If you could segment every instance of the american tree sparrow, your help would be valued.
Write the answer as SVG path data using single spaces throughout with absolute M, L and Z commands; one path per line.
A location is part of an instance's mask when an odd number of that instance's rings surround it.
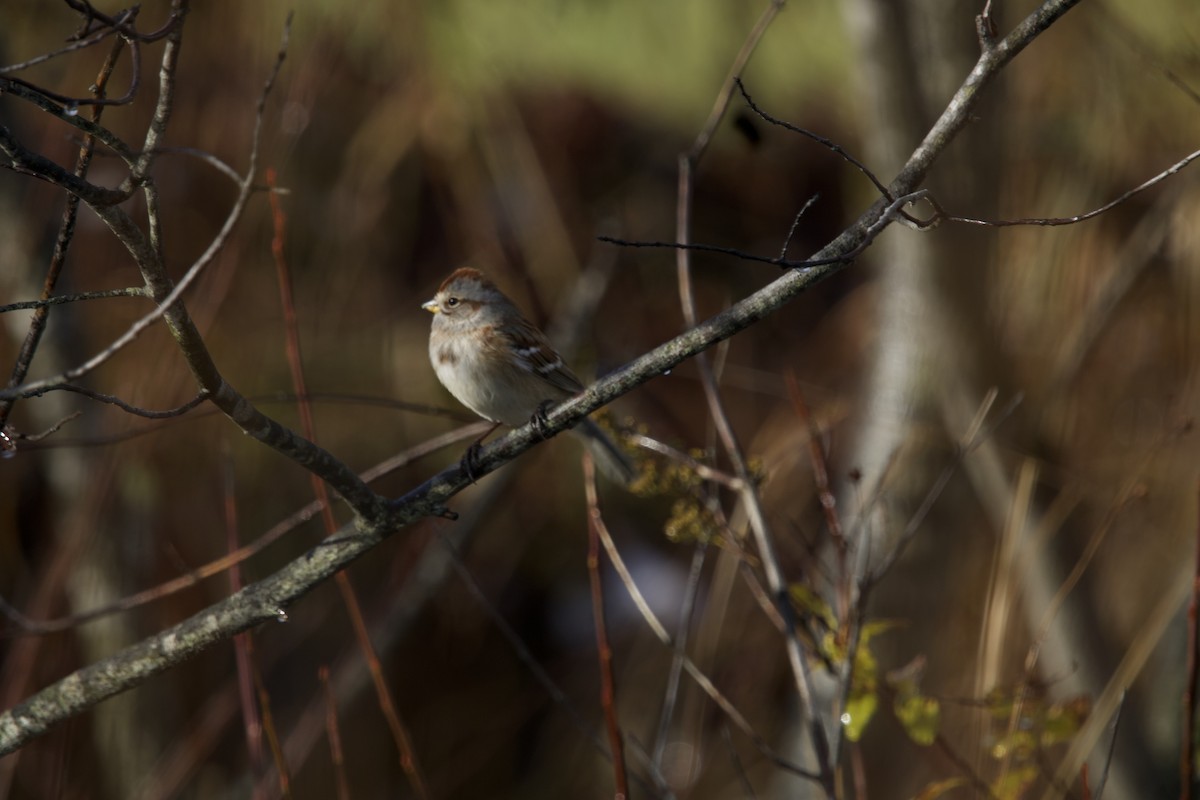
M 476 269 L 460 268 L 444 280 L 433 298 L 421 306 L 433 316 L 429 345 L 430 360 L 440 381 L 458 401 L 488 420 L 516 428 L 543 414 L 547 406 L 561 402 L 584 390 L 584 386 L 545 337 L 492 282 Z M 631 462 L 595 422 L 585 417 L 571 430 L 588 445 L 600 468 L 612 479 L 627 484 L 636 476 Z

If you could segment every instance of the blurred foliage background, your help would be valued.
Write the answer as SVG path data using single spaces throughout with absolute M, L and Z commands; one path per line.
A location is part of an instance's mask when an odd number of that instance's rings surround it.
M 321 444 L 359 470 L 471 419 L 437 384 L 425 353 L 429 319 L 419 306 L 455 266 L 485 269 L 527 312 L 571 343 L 582 375 L 607 372 L 682 330 L 672 251 L 603 245 L 596 236 L 673 240 L 678 155 L 692 144 L 763 2 L 365 1 L 354 5 L 316 0 L 297 6 L 285 65 L 266 112 L 261 162 L 280 174 L 304 359 Z M 980 706 L 1029 692 L 1028 730 L 1045 730 L 1033 712 L 1095 702 L 1116 673 L 1130 686 L 1114 751 L 1123 783 L 1156 798 L 1177 794 L 1185 613 L 1197 527 L 1195 436 L 1200 287 L 1197 175 L 1189 169 L 1099 218 L 1071 227 L 891 229 L 883 240 L 931 236 L 940 249 L 922 268 L 962 290 L 938 295 L 968 350 L 978 405 L 989 386 L 1022 401 L 989 438 L 983 453 L 1020 491 L 990 489 L 953 450 L 964 430 L 917 402 L 900 431 L 902 469 L 887 473 L 878 501 L 897 534 L 944 469 L 959 467 L 867 612 L 898 623 L 871 645 L 882 671 L 925 663 L 921 691 L 941 701 L 941 746 L 913 743 L 891 714 L 877 714 L 847 759 L 846 796 L 861 775 L 872 797 L 905 797 L 961 772 L 946 744 L 987 781 L 1033 769 L 1010 796 L 1035 796 L 1078 729 L 1012 750 L 1006 717 Z M 433 797 L 601 797 L 611 794 L 611 768 L 572 717 L 599 729 L 598 673 L 585 567 L 586 529 L 578 447 L 565 437 L 541 446 L 455 499 L 461 521 L 430 520 L 399 533 L 350 571 Z M 79 613 L 160 583 L 229 552 L 226 502 L 236 502 L 237 540 L 250 541 L 312 499 L 307 475 L 202 408 L 179 419 L 152 423 L 74 396 L 55 394 L 17 404 L 12 421 L 21 432 L 41 431 L 77 408 L 83 416 L 0 464 L 0 595 L 35 620 Z M 1083 3 L 1014 62 L 969 134 L 991 137 L 985 150 L 958 143 L 930 179 L 947 209 L 966 216 L 1068 216 L 1099 206 L 1196 149 L 1200 133 L 1200 7 L 1186 0 Z M 886 250 L 871 252 L 715 354 L 731 419 L 763 477 L 763 493 L 789 581 L 830 589 L 805 427 L 788 400 L 785 377 L 794 373 L 821 429 L 847 523 L 872 486 L 855 478 L 880 338 L 905 334 L 879 323 L 888 299 Z M 15 797 L 229 797 L 279 793 L 270 757 L 255 759 L 246 745 L 233 647 L 220 645 L 0 760 L 0 795 Z M 788 252 L 797 259 L 817 250 L 873 200 L 871 184 L 833 153 L 756 117 L 736 98 L 696 176 L 695 240 L 774 256 L 810 196 Z M 333 669 L 352 797 L 410 797 L 388 727 L 366 682 L 338 595 L 326 585 L 289 610 L 290 622 L 254 632 L 255 654 L 298 797 L 333 797 L 335 778 L 324 736 L 320 666 Z M 830 138 L 890 177 L 866 101 L 871 58 L 851 33 L 868 3 L 810 0 L 785 7 L 743 74 L 747 89 L 768 112 Z M 187 18 L 168 146 L 199 148 L 244 169 L 257 100 L 292 5 L 265 1 L 196 5 Z M 228 381 L 294 427 L 266 197 L 260 194 L 187 302 Z M 779 637 L 744 584 L 728 578 L 729 530 L 708 542 L 692 655 L 775 749 L 802 761 L 791 681 Z M 36 638 L 7 623 L 0 644 L 0 696 L 6 709 L 46 683 L 198 611 L 231 591 L 226 575 L 128 613 Z M 807 795 L 737 732 L 685 681 L 662 766 L 678 797 L 744 797 L 743 775 L 762 797 Z M 672 631 L 698 541 L 665 536 L 675 496 L 634 497 L 604 485 L 604 515 L 640 585 Z M 36 298 L 65 199 L 50 186 L 0 171 L 0 303 Z M 236 191 L 226 177 L 186 154 L 158 159 L 167 258 L 180 275 L 218 231 Z M 607 590 L 622 724 L 630 738 L 653 745 L 670 659 L 613 581 Z M 88 386 L 146 408 L 170 408 L 194 396 L 192 379 L 165 331 L 153 330 L 85 380 Z M 690 364 L 619 401 L 612 414 L 683 450 L 713 448 L 712 423 Z M 116 299 L 56 308 L 31 378 L 49 375 L 96 352 L 146 310 L 142 300 Z M 83 211 L 60 293 L 137 285 L 137 270 L 94 216 Z M 9 3 L 2 11 L 0 62 L 15 63 L 59 46 L 79 20 L 63 3 Z M 919 43 L 926 22 L 943 12 L 967 62 L 907 111 L 924 132 L 975 58 L 974 3 L 912 4 L 906 36 Z M 693 258 L 702 316 L 771 281 L 775 268 L 699 252 Z M 565 695 L 571 710 L 551 698 L 464 583 L 434 554 L 453 535 L 476 582 Z M 1046 608 L 1083 553 L 1090 557 L 1066 607 L 1066 656 L 1027 675 L 1022 666 Z M 68 164 L 78 144 L 64 125 L 0 96 L 0 120 L 43 155 Z M 25 69 L 20 77 L 64 94 L 84 95 L 105 46 Z M 105 111 L 104 123 L 136 144 L 151 113 L 161 45 L 144 47 L 139 102 Z M 320 540 L 313 521 L 241 568 L 243 582 L 266 575 Z M 377 488 L 397 496 L 462 455 L 457 445 L 385 477 Z M 12 363 L 29 317 L 5 313 L 0 363 Z M 586 317 L 564 314 L 585 274 L 604 288 Z M 932 359 L 927 383 L 956 381 L 964 364 Z M 165 3 L 144 6 L 142 31 L 166 19 Z M 115 185 L 118 165 L 99 158 L 92 178 Z M 1002 33 L 1034 4 L 999 9 Z M 444 407 L 450 414 L 417 413 L 379 399 Z M 742 523 L 732 498 L 722 497 L 735 531 Z M 129 85 L 127 58 L 112 85 Z

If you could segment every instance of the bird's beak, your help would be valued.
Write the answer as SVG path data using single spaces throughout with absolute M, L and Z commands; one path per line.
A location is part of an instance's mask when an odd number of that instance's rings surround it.
M 420 306 L 431 313 L 437 314 L 440 310 L 435 300 L 430 300 L 424 303 Z

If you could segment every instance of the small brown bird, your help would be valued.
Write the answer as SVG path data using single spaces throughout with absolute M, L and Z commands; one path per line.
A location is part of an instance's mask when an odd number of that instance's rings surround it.
M 476 269 L 460 268 L 444 280 L 433 298 L 421 306 L 434 314 L 429 344 L 430 359 L 440 381 L 455 398 L 483 418 L 517 428 L 543 412 L 548 404 L 557 404 L 583 391 L 584 386 L 545 337 L 489 279 Z M 571 431 L 586 442 L 602 471 L 612 479 L 628 485 L 636 475 L 630 460 L 593 420 L 584 418 Z

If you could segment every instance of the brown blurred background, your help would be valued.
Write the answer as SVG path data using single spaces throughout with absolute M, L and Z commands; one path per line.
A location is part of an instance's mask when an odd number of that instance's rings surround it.
M 787 579 L 829 593 L 832 576 L 804 426 L 788 399 L 785 377 L 794 373 L 822 431 L 843 522 L 873 563 L 893 544 L 945 469 L 955 470 L 902 560 L 872 594 L 868 616 L 902 623 L 871 645 L 885 672 L 924 658 L 923 692 L 942 700 L 942 729 L 955 751 L 987 782 L 1033 762 L 1036 783 L 1010 796 L 1041 796 L 1074 734 L 1006 762 L 995 757 L 1006 727 L 971 701 L 1027 687 L 1031 707 L 1085 696 L 1098 711 L 1106 689 L 1127 685 L 1108 798 L 1177 795 L 1187 589 L 1197 535 L 1196 378 L 1200 340 L 1200 197 L 1194 166 L 1096 219 L 1070 227 L 892 229 L 856 263 L 715 353 L 731 420 L 756 465 Z M 265 117 L 261 164 L 279 171 L 304 358 L 320 444 L 359 470 L 471 419 L 438 385 L 425 355 L 429 318 L 419 307 L 449 270 L 467 263 L 485 269 L 535 319 L 575 343 L 573 362 L 585 376 L 611 370 L 682 330 L 672 251 L 603 245 L 596 236 L 673 240 L 678 160 L 704 123 L 731 61 L 766 3 L 376 1 L 298 5 L 287 58 Z M 577 445 L 559 438 L 455 498 L 461 521 L 430 520 L 396 535 L 350 571 L 433 797 L 610 797 L 612 770 L 572 715 L 599 731 L 598 672 L 585 567 L 586 525 Z M 22 432 L 41 431 L 77 408 L 83 416 L 0 464 L 0 595 L 36 620 L 81 612 L 170 579 L 230 550 L 224 507 L 231 478 L 240 542 L 253 540 L 312 498 L 307 475 L 203 407 L 180 419 L 152 423 L 70 395 L 19 402 L 11 422 Z M 951 213 L 994 218 L 1069 216 L 1099 206 L 1195 150 L 1200 139 L 1200 8 L 1187 0 L 1153 0 L 1132 11 L 1117 3 L 1084 2 L 1015 61 L 927 182 Z M 822 1 L 787 5 L 744 72 L 747 89 L 767 111 L 836 141 L 888 180 L 948 101 L 979 52 L 972 20 L 981 3 Z M 245 743 L 233 647 L 222 644 L 0 760 L 0 797 L 241 797 L 279 792 L 270 757 L 257 764 Z M 318 668 L 334 670 L 351 797 L 412 797 L 334 588 L 325 585 L 289 610 L 289 622 L 255 632 L 255 652 L 298 797 L 334 796 Z M 775 256 L 798 210 L 817 193 L 787 252 L 799 259 L 818 249 L 873 201 L 871 184 L 833 153 L 757 118 L 736 98 L 696 176 L 694 240 Z M 258 100 L 290 6 L 274 2 L 197 5 L 187 18 L 168 146 L 200 148 L 244 169 Z M 217 260 L 186 300 L 227 380 L 287 425 L 297 424 L 284 348 L 267 197 L 258 194 Z M 719 496 L 732 524 L 707 547 L 692 632 L 693 656 L 774 748 L 800 763 L 806 756 L 782 643 L 742 582 L 728 580 L 729 535 L 741 531 L 736 497 Z M 6 708 L 53 680 L 169 625 L 230 593 L 226 576 L 136 610 L 44 637 L 23 637 L 7 622 L 0 643 L 0 694 Z M 679 798 L 747 797 L 739 771 L 762 797 L 804 797 L 815 788 L 786 776 L 737 731 L 725 742 L 722 716 L 685 678 L 662 767 Z M 697 542 L 664 535 L 676 496 L 635 497 L 603 485 L 604 515 L 639 584 L 673 633 Z M 0 175 L 0 303 L 36 298 L 65 199 L 49 186 L 4 170 Z M 166 154 L 157 161 L 168 261 L 179 276 L 218 231 L 235 193 L 230 181 L 193 157 Z M 653 748 L 670 659 L 613 580 L 607 588 L 622 724 L 629 738 Z M 871 797 L 911 797 L 932 781 L 962 774 L 943 749 L 913 744 L 884 709 L 851 754 Z M 617 402 L 612 414 L 681 449 L 713 448 L 712 426 L 693 365 L 685 365 Z M 144 408 L 169 408 L 194 396 L 194 384 L 169 336 L 153 329 L 84 382 Z M 56 308 L 31 378 L 44 377 L 94 354 L 147 309 L 143 300 L 116 299 Z M 139 285 L 137 270 L 93 214 L 83 211 L 60 293 Z M 0 63 L 18 62 L 59 46 L 79 21 L 63 4 L 8 3 L 0 33 Z M 775 267 L 708 254 L 693 256 L 700 312 L 706 316 L 774 279 Z M 454 536 L 475 581 L 568 700 L 555 703 L 442 557 L 439 535 Z M 27 146 L 68 165 L 76 145 L 68 128 L 3 96 L 0 117 Z M 161 45 L 144 46 L 140 101 L 106 111 L 104 123 L 136 145 L 152 109 Z M 20 73 L 59 93 L 84 95 L 107 45 Z M 312 522 L 242 567 L 243 582 L 265 576 L 321 538 Z M 462 454 L 457 445 L 387 477 L 376 488 L 396 497 Z M 985 443 L 960 461 L 954 448 L 991 386 L 1000 390 Z M 25 312 L 4 314 L 0 364 L 11 364 L 29 321 Z M 562 319 L 584 275 L 604 291 L 584 319 Z M 1049 624 L 1052 598 L 1077 566 L 1082 576 Z M 1040 660 L 1030 676 L 1022 669 L 1031 640 L 1047 624 Z M 442 406 L 459 418 L 415 413 L 379 399 Z M 143 8 L 139 28 L 156 28 L 168 10 L 160 1 Z M 118 164 L 99 157 L 92 179 L 115 186 Z M 1020 2 L 997 17 L 1003 34 L 1033 4 Z M 1103 718 L 1091 768 L 1102 767 L 1109 737 Z M 128 59 L 112 85 L 129 85 Z

